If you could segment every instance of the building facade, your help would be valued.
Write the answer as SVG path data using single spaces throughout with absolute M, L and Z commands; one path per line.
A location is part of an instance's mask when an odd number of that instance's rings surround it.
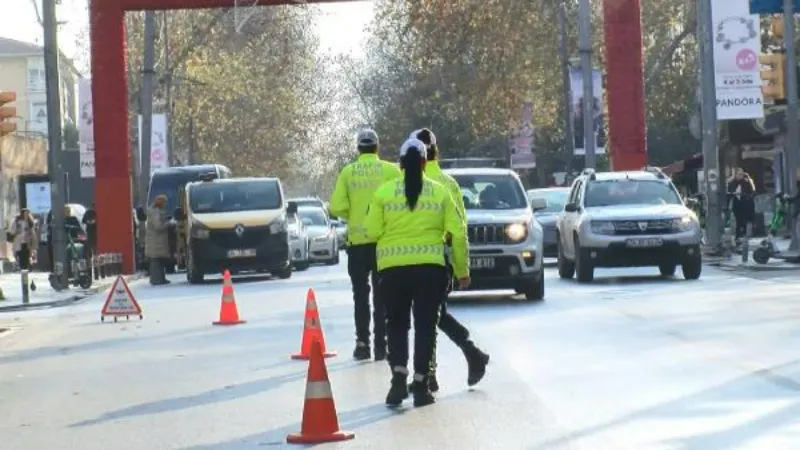
M 17 112 L 17 132 L 22 134 L 47 137 L 47 117 L 46 83 L 43 47 L 28 43 L 0 37 L 0 90 L 16 92 L 17 98 L 15 105 Z M 78 110 L 77 83 L 81 76 L 70 61 L 62 56 L 59 62 L 62 129 L 68 125 L 73 126 L 77 125 Z

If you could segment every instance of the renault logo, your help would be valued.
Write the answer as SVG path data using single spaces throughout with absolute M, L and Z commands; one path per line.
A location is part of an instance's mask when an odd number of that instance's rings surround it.
M 234 230 L 237 236 L 240 237 L 242 236 L 245 230 L 244 226 L 241 224 L 239 224 L 235 226 Z
M 640 231 L 644 231 L 647 230 L 648 226 L 648 223 L 646 222 L 638 222 L 638 229 L 639 227 Z

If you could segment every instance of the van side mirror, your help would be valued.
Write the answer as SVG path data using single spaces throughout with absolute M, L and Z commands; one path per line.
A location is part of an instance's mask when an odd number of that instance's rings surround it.
M 546 209 L 548 207 L 548 203 L 546 199 L 544 198 L 539 197 L 535 197 L 530 200 L 531 206 L 534 211 L 534 212 Z
M 292 215 L 296 214 L 298 210 L 298 206 L 296 202 L 290 201 L 287 206 L 287 213 Z
M 567 203 L 564 208 L 564 211 L 569 213 L 576 212 L 579 210 L 578 206 L 574 203 Z

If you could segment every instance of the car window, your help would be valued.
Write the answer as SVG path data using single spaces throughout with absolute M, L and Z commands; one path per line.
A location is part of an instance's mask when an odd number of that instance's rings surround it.
M 481 174 L 471 175 L 453 175 L 461 188 L 462 194 L 466 209 L 502 210 L 507 209 L 522 209 L 528 206 L 527 196 L 522 189 L 517 179 L 510 175 L 496 174 Z
M 570 191 L 566 189 L 559 190 L 534 190 L 528 191 L 529 198 L 544 198 L 547 202 L 547 208 L 540 211 L 543 212 L 553 213 L 562 211 L 567 201 Z
M 620 180 L 592 181 L 587 185 L 585 207 L 592 207 L 622 205 L 642 205 L 683 204 L 674 188 L 668 183 L 652 180 L 639 180 L 624 179 Z
M 327 226 L 327 219 L 325 215 L 324 211 L 316 209 L 305 209 L 303 210 L 299 210 L 298 213 L 301 219 L 305 225 L 309 226 Z

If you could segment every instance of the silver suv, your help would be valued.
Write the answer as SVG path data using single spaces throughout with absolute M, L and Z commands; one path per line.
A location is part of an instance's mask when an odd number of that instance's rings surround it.
M 700 278 L 702 266 L 701 252 L 702 232 L 696 215 L 685 205 L 669 178 L 657 168 L 647 168 L 643 171 L 597 173 L 588 168 L 574 181 L 567 204 L 557 220 L 558 246 L 558 270 L 561 278 L 572 278 L 575 274 L 579 282 L 593 281 L 595 267 L 627 267 L 658 266 L 663 276 L 674 275 L 677 265 L 681 265 L 684 278 L 692 280 Z
M 513 170 L 492 168 L 466 168 L 446 170 L 460 185 L 466 209 L 472 283 L 469 289 L 476 290 L 499 289 L 513 289 L 519 294 L 524 294 L 528 300 L 540 300 L 544 298 L 544 277 L 542 265 L 543 232 L 540 224 L 534 219 L 533 210 L 517 174 Z M 537 209 L 546 207 L 546 202 L 537 200 Z

